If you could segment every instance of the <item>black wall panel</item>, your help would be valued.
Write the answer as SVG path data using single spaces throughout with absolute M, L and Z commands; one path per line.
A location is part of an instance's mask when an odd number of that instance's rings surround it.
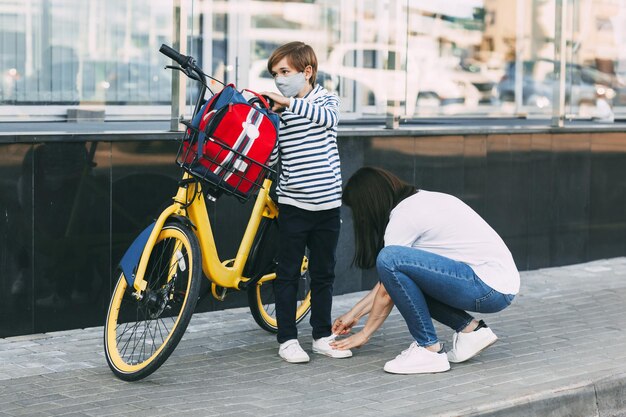
M 112 287 L 117 279 L 115 265 L 133 238 L 157 216 L 162 208 L 170 202 L 181 174 L 174 161 L 178 144 L 170 141 L 74 142 L 24 143 L 0 144 L 0 337 L 102 325 Z M 351 135 L 344 131 L 339 143 L 344 181 L 362 165 L 385 167 L 421 188 L 454 194 L 470 205 L 494 227 L 508 245 L 520 270 L 534 269 L 626 255 L 626 133 L 572 134 L 512 134 L 457 136 L 384 137 Z M 225 197 L 208 205 L 220 255 L 224 260 L 234 257 L 252 205 Z M 350 211 L 344 206 L 336 272 L 335 294 L 371 289 L 377 279 L 374 271 L 360 271 L 351 266 L 354 244 Z M 246 306 L 245 294 L 232 291 L 222 303 L 209 296 L 200 301 L 199 311 Z

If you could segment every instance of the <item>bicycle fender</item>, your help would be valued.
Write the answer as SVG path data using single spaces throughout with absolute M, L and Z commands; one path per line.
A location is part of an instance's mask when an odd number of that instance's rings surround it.
M 126 251 L 121 260 L 119 265 L 129 286 L 132 287 L 134 283 L 136 269 L 137 269 L 143 250 L 155 226 L 156 222 L 154 222 L 141 232 Z
M 178 222 L 187 226 L 191 229 L 193 230 L 197 230 L 195 224 L 187 217 L 173 214 L 167 219 L 170 220 Z

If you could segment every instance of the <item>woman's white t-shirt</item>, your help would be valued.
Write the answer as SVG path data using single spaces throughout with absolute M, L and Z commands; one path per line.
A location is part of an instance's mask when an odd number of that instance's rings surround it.
M 437 254 L 469 265 L 480 279 L 490 287 L 504 294 L 517 294 L 520 286 L 520 276 L 510 252 L 501 238 L 476 212 L 458 198 L 448 194 L 421 190 L 417 193 L 401 201 L 391 212 L 384 239 L 385 246 L 397 245 L 412 247 Z

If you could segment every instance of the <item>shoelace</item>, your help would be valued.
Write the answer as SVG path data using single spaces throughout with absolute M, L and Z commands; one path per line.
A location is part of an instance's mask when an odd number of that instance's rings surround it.
M 406 350 L 402 351 L 400 355 L 398 356 L 405 356 L 411 352 L 413 350 L 419 347 L 417 343 L 418 342 L 413 342 Z
M 299 350 L 298 348 L 301 347 L 298 345 L 300 344 L 295 342 L 283 348 L 283 351 L 287 352 L 288 351 Z
M 292 345 L 290 345 L 287 347 L 285 349 L 286 352 L 292 352 L 299 351 L 298 346 L 299 345 L 294 344 Z
M 327 342 L 331 342 L 335 340 L 337 336 L 336 334 L 332 334 L 329 336 L 322 339 L 326 340 Z

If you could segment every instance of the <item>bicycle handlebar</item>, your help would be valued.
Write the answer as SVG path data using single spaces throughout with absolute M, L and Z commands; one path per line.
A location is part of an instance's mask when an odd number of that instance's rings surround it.
M 162 44 L 159 50 L 162 53 L 176 62 L 184 69 L 188 67 L 192 64 L 193 66 L 193 58 L 189 56 L 186 56 L 180 53 L 169 46 L 165 44 Z
M 160 52 L 174 61 L 179 64 L 179 68 L 167 66 L 170 68 L 182 70 L 188 77 L 201 83 L 202 87 L 197 99 L 195 109 L 192 117 L 196 115 L 200 108 L 203 102 L 204 95 L 207 89 L 212 92 L 208 87 L 206 82 L 206 78 L 209 78 L 223 85 L 223 82 L 205 74 L 200 67 L 197 66 L 193 57 L 182 54 L 166 44 L 162 44 L 158 51 Z M 258 95 L 255 98 L 250 100 L 251 105 L 256 101 L 265 107 L 266 103 L 263 103 L 263 99 L 266 100 L 269 109 L 273 108 L 274 104 L 272 100 L 267 96 L 265 94 L 261 100 Z
M 196 115 L 201 107 L 205 93 L 208 88 L 206 81 L 207 76 L 195 63 L 195 59 L 191 56 L 184 55 L 167 45 L 166 44 L 162 44 L 159 51 L 179 64 L 181 70 L 190 78 L 200 82 L 202 86 L 197 98 L 192 117 Z M 196 73 L 192 76 L 191 72 Z M 214 79 L 212 76 L 208 78 Z

